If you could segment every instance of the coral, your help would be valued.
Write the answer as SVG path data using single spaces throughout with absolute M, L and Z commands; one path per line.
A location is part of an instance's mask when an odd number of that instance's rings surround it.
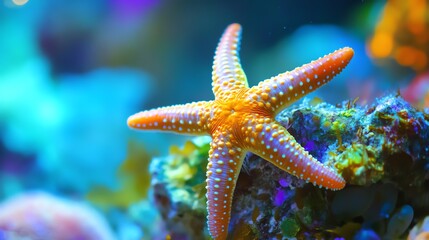
M 306 101 L 281 113 L 277 118 L 307 151 L 326 164 L 338 169 L 349 183 L 344 190 L 333 192 L 318 188 L 282 171 L 254 154 L 247 155 L 237 182 L 232 208 L 229 237 L 243 236 L 247 239 L 298 238 L 329 238 L 342 237 L 348 239 L 380 239 L 386 236 L 401 236 L 409 231 L 411 221 L 415 221 L 429 214 L 429 207 L 425 203 L 428 196 L 426 187 L 427 183 L 428 150 L 429 140 L 429 115 L 413 108 L 399 96 L 389 95 L 380 99 L 371 106 L 359 107 L 352 101 L 335 106 L 324 103 L 315 105 L 310 101 Z M 194 157 L 173 166 L 172 155 L 163 160 L 155 159 L 152 163 L 152 171 L 156 171 L 153 182 L 156 196 L 163 196 L 156 199 L 164 215 L 164 221 L 168 222 L 168 229 L 188 228 L 180 218 L 169 217 L 166 213 L 180 213 L 187 218 L 198 218 L 203 222 L 205 211 L 195 211 L 204 207 L 204 196 L 198 201 L 188 201 L 197 195 L 196 191 L 187 191 L 187 195 L 178 195 L 173 192 L 193 188 L 183 179 L 166 179 L 166 172 L 187 168 L 177 166 L 190 163 Z M 200 168 L 195 172 L 191 171 L 191 177 L 204 169 Z M 190 231 L 181 236 L 194 237 Z M 203 159 L 198 159 L 202 165 L 208 163 Z M 181 176 L 188 178 L 186 173 Z M 173 202 L 182 204 L 169 204 Z
M 429 139 L 428 115 L 414 108 L 400 97 L 389 95 L 378 100 L 373 106 L 361 107 L 354 106 L 353 102 L 346 102 L 337 107 L 324 103 L 313 106 L 306 102 L 292 110 L 283 112 L 277 119 L 284 125 L 290 125 L 290 131 L 296 138 L 300 139 L 305 148 L 318 159 L 326 164 L 337 168 L 348 183 L 359 185 L 368 185 L 384 178 L 396 178 L 397 171 L 395 161 L 398 155 L 405 154 L 415 163 L 424 165 L 428 160 L 429 147 L 428 149 Z M 423 179 L 414 179 L 415 184 L 421 184 Z M 405 164 L 406 159 L 401 159 L 401 164 Z
M 287 218 L 283 220 L 280 225 L 280 228 L 282 232 L 283 236 L 290 238 L 295 237 L 298 232 L 299 232 L 300 228 L 300 226 L 295 219 L 291 218 Z
M 375 150 L 373 146 L 368 146 L 358 143 L 352 143 L 350 147 L 344 148 L 344 150 L 336 156 L 334 152 L 330 152 L 330 154 L 336 157 L 334 167 L 339 170 L 337 171 L 341 174 L 347 178 L 352 184 L 365 185 L 369 181 L 375 182 L 382 178 L 383 170 L 383 166 L 377 163 L 376 158 Z
M 428 239 L 429 237 L 429 216 L 426 216 L 423 220 L 413 227 L 409 233 L 408 238 L 410 240 L 421 240 Z
M 395 239 L 400 237 L 407 229 L 410 225 L 414 215 L 414 211 L 412 207 L 408 205 L 404 205 L 392 216 L 388 223 L 386 233 L 384 237 L 388 239 Z
M 210 138 L 206 137 L 200 137 L 191 142 L 189 141 L 181 148 L 173 145 L 170 149 L 170 156 L 163 158 L 154 158 L 150 165 L 150 171 L 152 175 L 152 186 L 154 190 L 154 198 L 166 225 L 168 232 L 164 234 L 169 236 L 173 239 L 182 238 L 185 236 L 192 236 L 192 239 L 206 239 L 208 236 L 204 228 L 206 222 L 205 185 L 205 171 L 207 163 L 208 153 Z
M 25 239 L 64 240 L 80 239 L 83 240 L 113 240 L 114 238 L 111 231 L 103 218 L 91 208 L 85 205 L 55 197 L 45 193 L 27 193 L 15 197 L 8 200 L 0 205 L 0 239 L 2 235 L 7 239 Z

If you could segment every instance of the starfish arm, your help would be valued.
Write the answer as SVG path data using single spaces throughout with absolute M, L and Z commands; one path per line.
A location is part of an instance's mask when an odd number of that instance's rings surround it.
M 156 130 L 173 132 L 185 134 L 199 135 L 207 133 L 207 125 L 210 114 L 210 110 L 213 103 L 212 101 L 201 101 L 197 102 L 160 108 L 139 112 L 129 117 L 127 122 L 129 127 L 142 130 Z
M 209 162 L 207 168 L 207 195 L 208 225 L 211 236 L 215 239 L 226 239 L 230 217 L 231 205 L 234 191 L 236 183 L 245 154 L 245 153 L 240 147 L 235 147 L 232 141 L 232 135 L 228 134 L 219 134 L 213 138 L 209 154 Z
M 267 107 L 276 114 L 289 105 L 299 99 L 330 81 L 333 77 L 341 72 L 346 66 L 354 55 L 354 52 L 351 48 L 345 47 L 323 57 L 295 69 L 291 72 L 280 74 L 272 78 L 259 83 L 257 86 L 251 88 L 252 95 L 249 97 L 265 102 L 266 107 Z
M 241 26 L 238 24 L 230 24 L 227 28 L 221 38 L 216 50 L 214 59 L 212 77 L 213 82 L 212 83 L 213 91 L 217 99 L 221 99 L 228 96 L 226 92 L 242 89 L 249 86 L 244 72 L 241 66 L 238 54 L 240 44 L 241 30 Z
M 268 119 L 261 119 L 258 124 L 252 125 L 252 128 L 247 130 L 246 135 L 253 137 L 246 139 L 250 147 L 250 151 L 251 151 L 283 170 L 302 179 L 312 183 L 329 189 L 336 190 L 342 189 L 345 185 L 345 180 L 333 170 L 319 162 L 306 151 L 283 126 L 276 122 Z

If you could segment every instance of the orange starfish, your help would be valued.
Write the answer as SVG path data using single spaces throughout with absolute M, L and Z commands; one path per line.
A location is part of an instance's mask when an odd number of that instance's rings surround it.
M 249 88 L 246 77 L 241 67 L 238 55 L 239 43 L 242 27 L 238 24 L 231 24 L 225 31 L 216 50 L 212 75 L 215 100 L 211 101 L 203 101 L 161 108 L 140 112 L 128 118 L 128 125 L 133 128 L 169 131 L 184 134 L 210 134 L 212 139 L 207 170 L 207 193 L 208 225 L 211 236 L 215 239 L 225 239 L 227 235 L 233 194 L 237 180 L 246 152 L 251 152 L 258 155 L 283 170 L 298 177 L 314 184 L 335 190 L 345 187 L 345 181 L 336 172 L 320 163 L 307 152 L 294 138 L 288 131 L 275 120 L 275 116 L 283 109 L 298 99 L 326 83 L 341 71 L 351 59 L 354 53 L 351 48 L 344 48 L 294 70 L 261 82 L 256 86 Z

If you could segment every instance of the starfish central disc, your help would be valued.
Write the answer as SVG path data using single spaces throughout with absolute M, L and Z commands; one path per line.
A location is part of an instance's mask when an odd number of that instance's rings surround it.
M 249 88 L 246 77 L 240 63 L 238 55 L 241 28 L 239 24 L 231 24 L 225 31 L 221 38 L 215 53 L 212 76 L 212 83 L 215 100 L 211 101 L 203 101 L 166 107 L 140 112 L 128 118 L 128 125 L 132 128 L 146 130 L 160 130 L 192 135 L 208 134 L 212 137 L 207 168 L 207 193 L 208 225 L 211 236 L 215 239 L 226 239 L 230 217 L 232 198 L 236 183 L 245 155 L 249 151 L 260 156 L 286 172 L 319 186 L 334 190 L 342 189 L 345 185 L 345 181 L 333 170 L 323 165 L 309 154 L 294 138 L 288 131 L 275 120 L 276 114 L 297 100 L 328 82 L 348 64 L 354 53 L 350 47 L 343 48 L 310 63 L 302 66 L 290 72 L 286 72 L 261 82 L 256 86 Z

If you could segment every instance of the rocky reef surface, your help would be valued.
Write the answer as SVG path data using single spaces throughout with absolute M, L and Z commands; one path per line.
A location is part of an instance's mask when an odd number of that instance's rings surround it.
M 277 120 L 295 137 L 298 142 L 318 160 L 335 169 L 346 179 L 347 185 L 344 189 L 336 192 L 318 188 L 284 172 L 268 162 L 253 154 L 247 155 L 235 189 L 229 231 L 229 239 L 308 239 L 312 238 L 335 239 L 391 239 L 404 238 L 414 239 L 428 235 L 429 197 L 429 113 L 414 108 L 399 96 L 389 95 L 377 100 L 372 106 L 356 106 L 354 101 L 348 101 L 336 106 L 324 103 L 316 99 L 288 108 L 277 116 Z M 205 174 L 210 138 L 199 137 L 181 147 L 173 146 L 166 157 L 153 159 L 151 164 L 152 184 L 156 206 L 160 211 L 167 230 L 165 236 L 175 239 L 209 239 L 206 223 Z

